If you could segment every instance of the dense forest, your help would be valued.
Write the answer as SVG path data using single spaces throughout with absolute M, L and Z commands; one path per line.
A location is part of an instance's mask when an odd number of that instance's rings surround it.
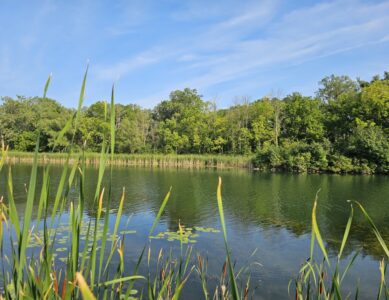
M 217 109 L 215 103 L 203 100 L 196 90 L 188 88 L 171 92 L 169 99 L 161 102 L 153 109 L 145 109 L 133 104 L 116 104 L 116 153 L 137 153 L 216 154 L 253 155 L 254 165 L 260 168 L 266 168 L 296 171 L 317 171 L 371 173 L 389 173 L 389 72 L 385 72 L 383 76 L 374 76 L 371 81 L 353 80 L 346 76 L 329 76 L 321 80 L 315 97 L 308 97 L 296 92 L 281 99 L 276 97 L 267 97 L 251 102 L 244 98 L 235 105 L 227 109 Z M 19 96 L 15 98 L 3 97 L 0 108 L 0 133 L 3 140 L 14 151 L 33 151 L 38 135 L 40 136 L 40 151 L 45 152 L 53 151 L 62 152 L 69 145 L 73 132 L 69 129 L 61 138 L 59 145 L 53 150 L 53 142 L 75 112 L 75 109 L 65 108 L 55 100 L 36 97 L 29 98 Z M 82 116 L 75 135 L 75 143 L 87 151 L 99 152 L 103 138 L 110 128 L 106 116 L 109 104 L 102 100 L 82 109 Z

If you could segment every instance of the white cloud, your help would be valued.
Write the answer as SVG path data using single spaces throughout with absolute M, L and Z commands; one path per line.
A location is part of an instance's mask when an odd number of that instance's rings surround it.
M 102 66 L 100 65 L 96 66 L 95 71 L 98 79 L 113 81 L 117 80 L 128 73 L 140 68 L 148 66 L 157 63 L 171 55 L 166 53 L 157 48 L 156 47 L 155 49 L 148 51 L 143 52 L 125 60 L 119 62 L 111 66 Z

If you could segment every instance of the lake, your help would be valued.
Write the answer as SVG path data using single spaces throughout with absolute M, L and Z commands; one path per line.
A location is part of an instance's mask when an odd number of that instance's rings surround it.
M 160 221 L 151 240 L 153 258 L 157 255 L 157 251 L 161 248 L 178 252 L 181 244 L 163 233 L 167 231 L 177 231 L 179 222 L 188 228 L 194 228 L 195 234 L 190 240 L 195 253 L 199 252 L 208 259 L 209 286 L 217 283 L 225 258 L 225 253 L 216 200 L 216 192 L 218 176 L 223 179 L 223 197 L 229 243 L 237 268 L 249 265 L 251 274 L 251 287 L 256 299 L 281 299 L 288 298 L 288 284 L 297 275 L 302 263 L 309 257 L 311 213 L 315 195 L 320 188 L 317 212 L 319 227 L 332 257 L 336 257 L 350 210 L 350 205 L 346 200 L 357 200 L 362 203 L 380 230 L 386 242 L 389 243 L 389 176 L 321 175 L 260 173 L 243 170 L 200 170 L 115 167 L 113 174 L 113 198 L 110 227 L 114 225 L 114 217 L 124 186 L 125 198 L 120 230 L 125 237 L 125 257 L 130 270 L 134 266 L 142 248 L 148 240 L 148 233 L 166 193 L 172 186 L 172 194 Z M 359 282 L 360 298 L 365 299 L 376 297 L 379 285 L 379 262 L 384 255 L 369 226 L 359 210 L 355 209 L 354 220 L 344 259 L 350 259 L 356 250 L 360 252 L 343 287 L 355 291 L 355 285 Z M 27 165 L 12 166 L 15 198 L 19 215 L 23 214 L 26 195 L 25 184 L 28 183 L 31 167 Z M 85 206 L 85 220 L 95 218 L 93 199 L 98 170 L 91 167 L 86 169 L 86 196 L 89 200 Z M 201 299 L 201 286 L 197 274 L 193 273 L 183 292 L 182 299 Z M 60 180 L 61 166 L 51 166 L 51 179 L 54 185 Z M 0 195 L 6 195 L 5 179 L 6 167 L 0 178 Z M 68 206 L 57 226 L 66 223 Z M 70 191 L 70 199 L 78 197 L 76 191 Z M 102 186 L 109 186 L 108 175 Z M 64 253 L 68 244 L 63 240 Z M 143 264 L 141 270 L 145 271 L 147 267 Z M 55 191 L 53 187 L 52 192 L 54 199 Z

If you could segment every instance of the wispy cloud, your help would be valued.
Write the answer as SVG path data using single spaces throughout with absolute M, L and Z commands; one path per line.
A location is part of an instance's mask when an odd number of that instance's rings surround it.
M 73 74 L 87 58 L 91 59 L 91 75 L 88 85 L 91 90 L 91 97 L 101 97 L 106 86 L 117 80 L 127 91 L 135 94 L 122 96 L 136 98 L 146 106 L 151 106 L 167 96 L 171 90 L 188 86 L 205 92 L 210 91 L 214 94 L 218 87 L 223 86 L 223 96 L 233 97 L 232 93 L 255 89 L 255 82 L 268 83 L 281 77 L 282 69 L 305 66 L 309 63 L 333 56 L 334 63 L 341 53 L 353 53 L 384 47 L 389 41 L 389 1 L 336 0 L 326 1 L 287 2 L 283 0 L 251 0 L 243 1 L 229 0 L 221 1 L 191 0 L 185 1 L 173 0 L 158 2 L 147 0 L 121 0 L 111 4 L 89 0 L 83 0 L 81 4 L 75 5 L 47 0 L 42 7 L 27 5 L 22 9 L 16 9 L 17 5 L 10 5 L 18 15 L 12 18 L 4 13 L 7 7 L 0 3 L 0 34 L 4 40 L 0 49 L 0 77 L 4 79 L 0 84 L 0 88 L 9 91 L 8 84 L 16 72 L 20 82 L 32 82 L 38 71 L 45 72 L 53 71 L 57 77 L 59 72 L 64 83 L 57 95 L 60 100 L 76 81 Z M 16 17 L 22 19 L 32 15 L 28 23 L 18 23 L 12 31 L 5 25 Z M 373 56 L 365 56 L 360 59 L 371 61 L 370 65 L 378 65 Z M 349 67 L 357 70 L 358 64 Z M 387 60 L 380 63 L 388 66 Z M 48 74 L 39 74 L 41 79 Z M 270 72 L 274 77 L 266 78 Z M 275 70 L 280 70 L 277 76 Z
M 97 65 L 95 69 L 96 74 L 99 79 L 107 80 L 111 81 L 115 81 L 119 79 L 123 76 L 130 72 L 143 67 L 157 63 L 170 55 L 163 53 L 161 50 L 155 49 L 154 50 L 142 52 L 132 57 L 119 62 L 111 66 L 107 66 L 105 67 Z
M 335 1 L 311 7 L 297 10 L 286 15 L 276 24 L 267 29 L 264 35 L 257 38 L 242 38 L 237 35 L 231 40 L 230 28 L 238 30 L 243 28 L 246 33 L 251 31 L 255 36 L 257 25 L 252 23 L 255 13 L 240 16 L 216 25 L 207 33 L 196 38 L 196 50 L 191 47 L 192 57 L 198 57 L 209 49 L 213 51 L 214 56 L 203 56 L 202 60 L 198 59 L 186 67 L 190 69 L 194 68 L 202 71 L 201 75 L 197 76 L 175 83 L 175 87 L 192 86 L 202 90 L 223 82 L 237 80 L 251 72 L 255 72 L 262 68 L 284 64 L 295 65 L 370 45 L 387 42 L 388 38 L 386 29 L 389 28 L 389 3 L 365 4 L 358 1 Z M 225 39 L 226 43 L 214 43 Z
M 113 65 L 99 65 L 96 67 L 97 77 L 101 79 L 110 80 L 115 80 L 139 68 L 159 63 L 164 60 L 168 60 L 184 62 L 197 62 L 202 61 L 205 63 L 215 62 L 215 56 L 208 53 L 215 51 L 218 52 L 228 48 L 226 45 L 233 43 L 241 37 L 246 32 L 250 32 L 250 27 L 258 28 L 259 25 L 264 24 L 274 14 L 276 1 L 265 1 L 260 5 L 255 5 L 248 8 L 239 15 L 232 16 L 231 18 L 210 25 L 206 30 L 202 31 L 196 36 L 186 37 L 188 36 L 176 36 L 174 41 L 169 39 L 166 43 L 158 46 L 150 50 L 145 50 L 130 57 L 122 60 Z
M 187 38 L 179 37 L 176 42 L 169 40 L 167 45 L 163 45 L 156 51 L 141 53 L 110 67 L 99 67 L 100 78 L 111 79 L 116 75 L 123 76 L 137 68 L 159 63 L 164 60 L 174 60 L 188 64 L 181 68 L 196 69 L 203 74 L 175 84 L 180 87 L 185 84 L 202 88 L 244 76 L 246 72 L 268 65 L 289 62 L 293 64 L 329 55 L 385 40 L 386 32 L 385 28 L 389 28 L 389 3 L 364 3 L 357 1 L 333 1 L 299 9 L 291 12 L 281 17 L 278 22 L 268 24 L 275 16 L 277 5 L 272 2 L 264 2 L 260 5 L 256 4 L 249 7 L 226 20 L 212 24 L 204 31 L 193 37 Z

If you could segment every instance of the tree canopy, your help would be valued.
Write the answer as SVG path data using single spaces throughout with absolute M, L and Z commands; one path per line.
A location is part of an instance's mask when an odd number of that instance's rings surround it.
M 374 76 L 371 81 L 353 80 L 347 76 L 328 76 L 320 81 L 318 90 L 313 98 L 296 92 L 283 98 L 267 97 L 250 102 L 244 97 L 238 103 L 226 109 L 217 109 L 214 103 L 204 100 L 197 90 L 188 88 L 171 92 L 169 99 L 163 100 L 154 109 L 146 109 L 134 104 L 116 104 L 116 152 L 121 153 L 176 153 L 257 155 L 254 161 L 258 167 L 280 168 L 300 171 L 309 170 L 369 172 L 389 173 L 389 73 L 385 72 L 384 77 Z M 53 99 L 18 96 L 14 98 L 2 97 L 0 108 L 0 134 L 5 143 L 12 149 L 18 151 L 33 151 L 38 135 L 40 139 L 40 151 L 63 151 L 70 143 L 72 132 L 66 132 L 55 148 L 53 142 L 76 110 L 63 106 Z M 110 130 L 106 115 L 110 105 L 103 101 L 99 101 L 82 110 L 81 120 L 75 134 L 75 143 L 88 151 L 100 151 L 104 134 Z

